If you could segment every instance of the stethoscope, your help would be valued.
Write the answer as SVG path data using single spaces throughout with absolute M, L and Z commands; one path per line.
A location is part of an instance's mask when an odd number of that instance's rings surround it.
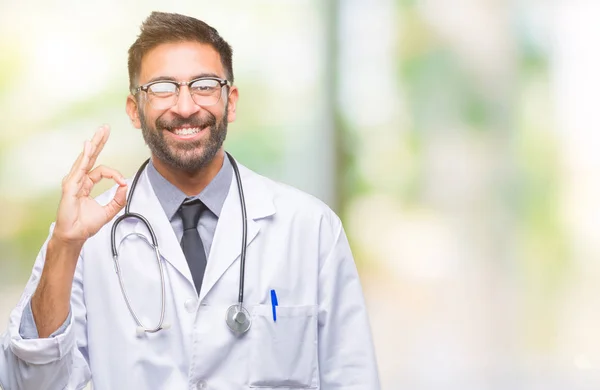
M 122 294 L 127 306 L 137 325 L 136 332 L 138 336 L 148 333 L 154 333 L 170 327 L 168 323 L 164 322 L 165 310 L 165 279 L 163 266 L 156 236 L 148 220 L 141 214 L 130 212 L 131 201 L 140 176 L 150 160 L 149 158 L 141 166 L 134 177 L 126 204 L 124 214 L 116 219 L 111 229 L 111 246 L 115 269 Z M 150 233 L 151 242 L 142 234 L 135 232 L 129 233 L 121 239 L 120 244 L 130 235 L 135 235 L 141 238 L 154 249 L 161 280 L 161 313 L 157 326 L 153 328 L 146 327 L 140 320 L 133 309 L 124 286 L 118 260 L 118 254 L 115 237 L 118 224 L 126 218 L 132 218 L 141 221 Z M 245 201 L 240 174 L 236 162 L 230 154 L 225 152 L 233 168 L 237 184 L 243 223 L 242 244 L 240 260 L 240 273 L 238 301 L 227 309 L 226 316 L 226 324 L 234 334 L 241 335 L 248 331 L 251 325 L 251 316 L 243 305 L 244 282 L 247 236 L 247 218 Z

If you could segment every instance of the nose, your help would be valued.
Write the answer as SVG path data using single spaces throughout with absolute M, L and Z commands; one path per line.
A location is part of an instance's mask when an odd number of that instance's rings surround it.
M 188 86 L 182 86 L 181 85 L 177 102 L 171 109 L 175 113 L 184 118 L 187 118 L 199 112 L 201 108 L 193 100 Z

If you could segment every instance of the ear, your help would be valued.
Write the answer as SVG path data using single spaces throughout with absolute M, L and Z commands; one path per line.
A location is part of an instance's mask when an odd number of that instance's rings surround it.
M 135 97 L 136 96 L 134 96 L 130 94 L 127 98 L 126 105 L 126 111 L 132 123 L 135 128 L 139 129 L 141 128 L 141 124 L 139 116 L 138 107 L 138 103 Z
M 227 111 L 228 118 L 228 122 L 231 122 L 235 121 L 236 117 L 236 107 L 239 96 L 239 92 L 237 87 L 235 86 L 231 86 L 230 89 L 228 96 L 228 113 Z

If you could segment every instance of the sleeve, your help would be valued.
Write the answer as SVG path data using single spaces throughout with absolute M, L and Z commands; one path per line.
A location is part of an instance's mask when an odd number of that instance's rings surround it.
M 21 320 L 19 331 L 20 336 L 24 339 L 35 339 L 39 338 L 36 325 L 35 320 L 33 316 L 30 299 L 24 309 Z M 71 320 L 71 311 L 69 311 L 68 317 L 62 325 L 54 332 L 50 336 L 51 338 L 59 335 L 63 334 Z
M 44 338 L 26 338 L 21 335 L 21 324 L 29 321 L 23 317 L 27 315 L 28 308 L 31 297 L 35 291 L 43 268 L 48 240 L 46 240 L 34 264 L 30 278 L 18 303 L 11 313 L 7 331 L 0 336 L 0 382 L 6 390 L 57 390 L 81 388 L 92 378 L 88 363 L 86 327 L 86 312 L 83 297 L 82 272 L 83 260 L 81 254 L 76 268 L 72 289 L 70 314 L 65 323 L 65 328 L 54 333 L 54 337 Z M 51 235 L 54 224 L 49 231 Z
M 334 227 L 335 231 L 332 248 L 321 266 L 319 274 L 319 365 L 321 389 L 326 390 L 354 390 L 365 389 L 376 390 L 380 389 L 379 377 L 367 310 L 357 269 L 342 224 L 336 216 Z

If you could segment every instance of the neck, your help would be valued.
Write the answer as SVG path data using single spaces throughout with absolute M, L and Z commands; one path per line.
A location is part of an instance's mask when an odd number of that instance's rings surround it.
M 206 166 L 197 171 L 192 172 L 188 172 L 177 169 L 165 163 L 152 155 L 152 162 L 158 172 L 167 180 L 188 196 L 194 196 L 200 193 L 208 185 L 221 169 L 225 155 L 223 149 L 220 149 L 210 163 Z

